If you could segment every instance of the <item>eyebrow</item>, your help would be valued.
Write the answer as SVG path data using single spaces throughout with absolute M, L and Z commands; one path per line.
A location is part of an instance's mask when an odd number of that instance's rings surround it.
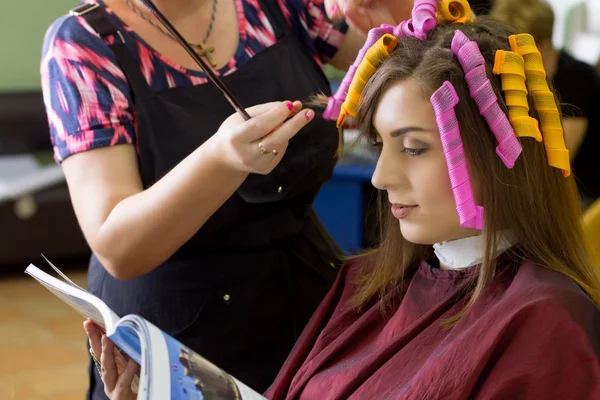
M 421 127 L 410 126 L 408 127 L 400 128 L 392 131 L 391 133 L 390 131 L 390 136 L 393 138 L 403 135 L 410 132 L 428 132 L 430 131 L 426 129 Z

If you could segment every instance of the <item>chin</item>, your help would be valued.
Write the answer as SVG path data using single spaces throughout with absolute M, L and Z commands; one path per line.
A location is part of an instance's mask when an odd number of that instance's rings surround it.
M 439 242 L 432 234 L 432 228 L 427 228 L 421 225 L 405 223 L 406 222 L 400 222 L 400 230 L 402 235 L 405 240 L 414 244 L 425 245 L 432 245 Z
M 438 223 L 425 224 L 411 223 L 407 221 L 400 221 L 400 231 L 405 240 L 415 244 L 424 245 L 432 245 L 436 243 L 442 243 L 482 234 L 478 230 L 461 227 L 457 224 L 451 226 Z

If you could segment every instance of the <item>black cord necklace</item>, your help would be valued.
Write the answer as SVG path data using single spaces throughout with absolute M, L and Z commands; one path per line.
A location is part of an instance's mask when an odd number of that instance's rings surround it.
M 195 44 L 189 43 L 199 56 L 205 57 L 214 69 L 217 66 L 212 54 L 216 49 L 212 46 L 205 46 L 211 34 L 215 19 L 218 0 L 212 0 L 212 12 L 208 30 L 202 44 Z M 139 16 L 158 30 L 166 36 L 175 41 L 177 40 L 168 31 L 148 17 L 137 8 L 134 5 L 130 0 L 124 0 L 125 4 Z

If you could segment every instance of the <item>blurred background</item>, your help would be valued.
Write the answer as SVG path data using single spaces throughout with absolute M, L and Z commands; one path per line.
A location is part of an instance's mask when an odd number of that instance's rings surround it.
M 85 336 L 81 327 L 81 318 L 32 279 L 23 274 L 24 268 L 31 262 L 41 265 L 41 252 L 63 264 L 78 283 L 85 283 L 85 266 L 89 251 L 75 220 L 60 167 L 54 164 L 48 133 L 48 127 L 40 89 L 39 65 L 43 35 L 52 21 L 73 7 L 74 0 L 51 0 L 18 1 L 4 0 L 0 2 L 0 145 L 0 355 L 0 399 L 71 400 L 84 398 L 87 385 Z
M 0 400 L 11 399 L 62 400 L 83 399 L 87 385 L 85 336 L 81 327 L 81 318 L 32 279 L 24 276 L 23 271 L 30 262 L 48 271 L 41 254 L 47 257 L 80 285 L 85 286 L 87 262 L 90 252 L 75 220 L 61 168 L 54 163 L 40 87 L 39 69 L 42 38 L 51 22 L 77 4 L 74 0 L 36 0 L 30 1 L 2 0 L 0 6 L 0 176 L 0 355 Z M 334 237 L 347 253 L 353 253 L 371 245 L 377 240 L 377 228 L 373 222 L 375 213 L 375 194 L 369 182 L 376 160 L 365 144 L 354 145 L 357 133 L 349 128 L 345 133 L 345 155 L 336 168 L 333 179 L 323 188 L 315 203 L 315 208 Z M 600 57 L 600 0 L 548 0 L 556 13 L 552 42 L 557 49 L 566 49 L 576 58 L 598 68 Z M 343 75 L 340 71 L 326 68 L 335 89 Z M 489 6 L 489 1 L 475 1 Z

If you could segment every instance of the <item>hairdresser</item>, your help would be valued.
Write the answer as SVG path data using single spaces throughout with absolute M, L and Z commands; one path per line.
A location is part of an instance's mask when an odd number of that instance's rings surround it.
M 412 1 L 382 0 L 154 0 L 155 5 L 229 89 L 252 117 L 246 122 L 154 14 L 139 0 L 102 0 L 83 3 L 51 25 L 45 38 L 41 70 L 44 95 L 56 160 L 63 166 L 77 218 L 92 251 L 87 286 L 119 315 L 139 314 L 255 389 L 263 392 L 274 378 L 307 321 L 335 279 L 340 254 L 310 206 L 321 185 L 331 177 L 339 138 L 333 123 L 326 122 L 301 103 L 317 93 L 331 94 L 322 66 L 326 61 L 339 68 L 347 68 L 364 42 L 364 31 L 382 23 L 396 24 L 410 14 Z M 89 399 L 104 399 L 102 381 L 90 362 Z

